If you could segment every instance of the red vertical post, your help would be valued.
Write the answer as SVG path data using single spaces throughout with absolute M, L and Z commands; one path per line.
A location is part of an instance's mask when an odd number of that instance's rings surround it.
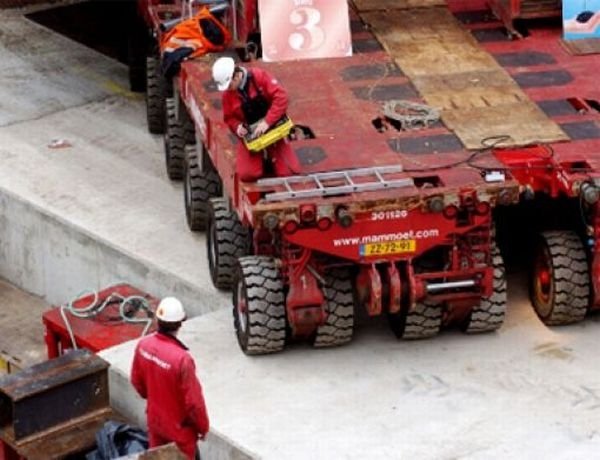
M 46 344 L 47 350 L 48 359 L 58 358 L 59 354 L 59 351 L 57 337 L 51 329 L 50 325 L 44 320 L 45 329 L 44 334 L 44 339 Z
M 0 439 L 0 460 L 25 460 L 25 459 L 16 453 L 10 446 Z

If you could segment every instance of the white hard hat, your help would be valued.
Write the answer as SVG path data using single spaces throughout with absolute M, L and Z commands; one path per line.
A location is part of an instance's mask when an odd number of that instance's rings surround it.
M 233 58 L 229 57 L 221 57 L 215 61 L 212 68 L 212 72 L 213 78 L 217 84 L 218 90 L 223 91 L 227 90 L 232 79 L 235 69 L 235 63 Z
M 184 320 L 186 316 L 182 303 L 175 297 L 167 297 L 162 299 L 160 303 L 156 312 L 156 317 L 160 320 L 164 322 L 180 322 Z

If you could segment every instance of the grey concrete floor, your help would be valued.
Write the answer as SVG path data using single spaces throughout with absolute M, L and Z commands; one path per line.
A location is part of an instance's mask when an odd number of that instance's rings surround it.
M 225 310 L 189 320 L 180 337 L 192 350 L 204 388 L 213 427 L 223 436 L 263 459 L 425 459 L 430 460 L 475 459 L 597 459 L 600 446 L 600 375 L 596 353 L 600 328 L 600 318 L 596 317 L 576 326 L 549 329 L 538 320 L 529 304 L 522 274 L 510 276 L 509 306 L 506 324 L 496 333 L 470 337 L 457 332 L 447 332 L 432 340 L 413 342 L 397 342 L 384 321 L 373 320 L 359 325 L 354 341 L 348 346 L 327 350 L 316 350 L 298 344 L 277 355 L 249 358 L 239 351 L 232 328 L 231 314 Z M 134 343 L 129 343 L 102 354 L 112 363 L 119 400 L 126 404 L 128 413 L 143 417 L 143 406 L 126 382 Z
M 145 133 L 143 101 L 125 90 L 125 67 L 23 20 L 17 12 L 0 12 L 0 186 L 4 192 L 0 205 L 13 196 L 47 212 L 91 238 L 98 239 L 150 266 L 158 268 L 199 286 L 204 294 L 197 302 L 221 310 L 187 321 L 181 337 L 192 349 L 203 384 L 213 427 L 219 438 L 264 459 L 530 459 L 598 459 L 600 450 L 600 375 L 596 354 L 600 325 L 597 317 L 571 327 L 548 329 L 531 312 L 521 274 L 510 278 L 508 318 L 499 333 L 472 337 L 452 331 L 424 342 L 398 342 L 381 319 L 360 323 L 353 343 L 340 349 L 316 350 L 300 344 L 274 356 L 248 358 L 240 352 L 234 336 L 228 295 L 213 290 L 208 279 L 202 235 L 191 235 L 185 227 L 180 186 L 168 182 L 163 170 L 161 140 Z M 134 418 L 143 420 L 143 406 L 127 382 L 133 342 L 102 353 L 112 364 L 111 391 L 118 405 Z M 60 277 L 61 266 L 50 267 L 56 275 L 38 286 L 40 292 L 73 281 L 73 276 Z M 16 256 L 8 246 L 19 236 L 9 233 L 14 240 L 0 242 L 0 261 L 7 266 Z M 24 283 L 31 273 L 3 268 L 18 282 Z M 54 138 L 67 140 L 71 147 L 57 150 L 47 148 Z

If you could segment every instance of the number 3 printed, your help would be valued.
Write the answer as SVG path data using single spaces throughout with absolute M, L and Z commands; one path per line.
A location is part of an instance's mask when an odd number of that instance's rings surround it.
M 296 26 L 296 32 L 289 35 L 288 42 L 291 48 L 297 51 L 311 51 L 320 47 L 325 40 L 325 35 L 323 31 L 318 25 L 321 19 L 321 13 L 317 10 L 313 8 L 303 7 L 294 9 L 290 15 L 290 22 Z

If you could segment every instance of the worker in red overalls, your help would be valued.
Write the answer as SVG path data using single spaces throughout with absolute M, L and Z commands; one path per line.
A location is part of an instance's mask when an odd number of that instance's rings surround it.
M 246 137 L 249 133 L 250 126 L 255 125 L 252 136 L 257 137 L 263 134 L 286 114 L 288 103 L 287 93 L 277 80 L 267 72 L 258 68 L 248 69 L 236 65 L 233 59 L 229 57 L 223 57 L 215 61 L 212 69 L 213 77 L 219 90 L 223 91 L 222 102 L 225 122 L 233 133 L 240 138 Z M 266 148 L 268 155 L 273 165 L 275 176 L 289 176 L 300 173 L 300 165 L 296 156 L 289 143 L 289 139 L 285 138 Z M 236 173 L 241 181 L 254 181 L 264 175 L 263 154 L 250 152 L 243 142 L 239 142 L 237 150 L 236 165 Z
M 197 442 L 205 437 L 209 430 L 209 421 L 201 386 L 196 374 L 194 361 L 187 348 L 176 336 L 186 316 L 181 302 L 173 297 L 167 297 L 161 301 L 156 312 L 158 323 L 158 332 L 140 340 L 136 347 L 131 372 L 131 382 L 141 397 L 147 400 L 146 409 L 150 448 L 174 442 L 189 460 L 198 459 Z

